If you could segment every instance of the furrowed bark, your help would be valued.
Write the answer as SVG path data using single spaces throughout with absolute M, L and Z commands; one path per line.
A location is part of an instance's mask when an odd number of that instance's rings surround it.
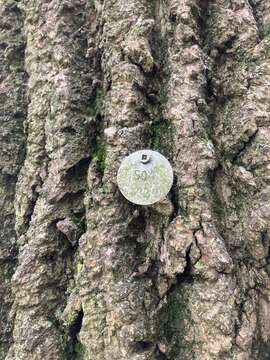
M 266 0 L 176 0 L 47 1 L 2 1 L 0 7 L 2 17 L 0 45 L 1 95 L 0 165 L 1 223 L 0 237 L 1 265 L 1 336 L 0 359 L 13 360 L 39 359 L 220 360 L 268 359 L 270 329 L 269 306 L 269 100 L 270 96 L 269 35 L 270 8 Z M 145 147 L 159 151 L 171 161 L 174 171 L 174 184 L 166 199 L 149 207 L 137 206 L 124 199 L 117 187 L 116 176 L 120 163 L 126 155 Z
M 216 49 L 211 50 L 216 64 L 213 68 L 212 82 L 216 105 L 215 110 L 214 124 L 215 130 L 213 135 L 219 154 L 220 166 L 216 173 L 214 182 L 219 200 L 223 210 L 221 225 L 221 231 L 235 264 L 235 276 L 237 283 L 234 292 L 236 296 L 234 305 L 238 315 L 234 321 L 234 340 L 232 344 L 231 351 L 235 359 L 245 359 L 254 358 L 267 359 L 269 352 L 269 291 L 268 256 L 269 209 L 267 195 L 269 191 L 268 182 L 268 165 L 264 162 L 265 154 L 265 139 L 269 137 L 268 100 L 269 92 L 268 85 L 269 71 L 267 49 L 268 45 L 267 30 L 262 24 L 269 16 L 269 11 L 263 2 L 257 5 L 246 2 L 232 6 L 225 3 L 222 19 L 215 16 L 220 10 L 220 3 L 216 2 L 210 7 L 215 31 L 209 36 Z M 231 20 L 226 33 L 224 29 L 225 22 L 230 15 Z M 220 43 L 221 32 L 224 36 Z M 265 8 L 264 14 L 260 11 Z
M 25 40 L 23 34 L 23 26 L 24 16 L 15 1 L 0 1 L 0 14 L 1 18 L 0 29 L 0 104 L 1 108 L 0 119 L 0 235 L 0 301 L 1 305 L 0 310 L 1 319 L 0 324 L 0 336 L 1 340 L 0 353 L 0 359 L 4 359 L 8 348 L 12 340 L 13 315 L 11 309 L 13 300 L 13 296 L 11 292 L 11 278 L 17 263 L 17 251 L 14 210 L 14 205 L 15 187 L 18 173 L 22 163 L 24 155 L 24 133 L 23 124 L 27 113 L 26 88 L 27 75 L 24 70 L 24 56 Z
M 16 215 L 16 229 L 19 236 L 18 242 L 20 246 L 19 263 L 13 278 L 13 288 L 15 295 L 16 316 L 13 334 L 15 341 L 6 358 L 13 359 L 55 359 L 73 356 L 72 340 L 68 325 L 73 325 L 63 316 L 67 295 L 73 295 L 76 251 L 78 237 L 83 229 L 84 206 L 83 197 L 86 186 L 86 174 L 90 158 L 90 145 L 94 135 L 96 124 L 90 100 L 95 97 L 96 87 L 95 61 L 87 54 L 88 36 L 91 40 L 90 19 L 92 10 L 86 3 L 81 1 L 40 3 L 30 1 L 24 4 L 24 10 L 26 15 L 25 28 L 27 38 L 26 57 L 26 69 L 29 76 L 28 87 L 29 104 L 26 124 L 28 130 L 26 159 L 18 180 L 15 203 Z M 89 71 L 90 64 L 94 67 Z
M 101 34 L 102 68 L 104 79 L 104 118 L 100 146 L 103 150 L 105 156 L 91 163 L 88 175 L 89 190 L 87 219 L 88 231 L 80 240 L 80 252 L 83 263 L 79 285 L 84 317 L 80 337 L 85 359 L 147 359 L 155 353 L 155 330 L 154 317 L 158 301 L 157 293 L 149 276 L 138 278 L 137 274 L 141 253 L 147 241 L 144 237 L 144 215 L 141 209 L 127 203 L 119 194 L 116 183 L 116 173 L 119 165 L 124 156 L 137 149 L 146 147 L 151 118 L 148 102 L 143 90 L 148 85 L 147 77 L 154 69 L 155 64 L 151 51 L 150 42 L 154 21 L 151 15 L 152 5 L 145 1 L 129 1 L 125 3 L 116 1 L 104 4 L 102 14 L 103 29 Z M 100 161 L 104 162 L 104 173 Z

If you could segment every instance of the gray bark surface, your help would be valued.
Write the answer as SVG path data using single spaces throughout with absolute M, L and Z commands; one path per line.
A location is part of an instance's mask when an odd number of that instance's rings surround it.
M 0 360 L 230 360 L 266 360 L 270 358 L 270 267 L 269 263 L 270 193 L 270 7 L 269 0 L 28 0 L 0 0 L 0 316 Z M 117 169 L 126 155 L 144 148 L 157 150 L 169 159 L 174 169 L 174 185 L 166 199 L 151 206 L 137 206 L 127 201 L 119 192 L 116 181 Z

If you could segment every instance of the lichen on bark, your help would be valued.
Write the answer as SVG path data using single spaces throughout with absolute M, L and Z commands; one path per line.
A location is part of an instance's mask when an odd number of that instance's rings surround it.
M 0 360 L 82 359 L 107 360 L 178 360 L 182 359 L 227 360 L 268 359 L 270 328 L 269 257 L 269 88 L 270 72 L 269 31 L 270 7 L 267 0 L 152 0 L 64 0 L 17 0 L 0 0 L 0 216 L 0 294 L 1 308 L 0 331 Z M 174 169 L 174 184 L 166 199 L 152 206 L 142 207 L 130 203 L 120 194 L 116 181 L 117 169 L 126 155 L 144 148 L 156 149 L 169 159 Z

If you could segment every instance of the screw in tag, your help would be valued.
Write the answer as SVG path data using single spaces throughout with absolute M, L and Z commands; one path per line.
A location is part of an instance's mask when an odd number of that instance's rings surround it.
M 142 154 L 141 158 L 141 162 L 144 164 L 148 163 L 151 159 L 151 155 L 147 154 Z

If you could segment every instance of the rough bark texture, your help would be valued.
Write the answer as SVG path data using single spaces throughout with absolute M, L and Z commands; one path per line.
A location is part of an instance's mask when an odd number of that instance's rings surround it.
M 269 261 L 270 197 L 270 0 L 87 0 L 0 0 L 0 303 L 0 360 L 56 360 L 60 359 L 107 360 L 266 360 L 270 358 L 270 265 Z M 143 148 L 157 149 L 170 160 L 174 169 L 175 183 L 167 199 L 150 207 L 136 206 L 124 199 L 117 188 L 116 175 L 120 163 L 126 155 Z

